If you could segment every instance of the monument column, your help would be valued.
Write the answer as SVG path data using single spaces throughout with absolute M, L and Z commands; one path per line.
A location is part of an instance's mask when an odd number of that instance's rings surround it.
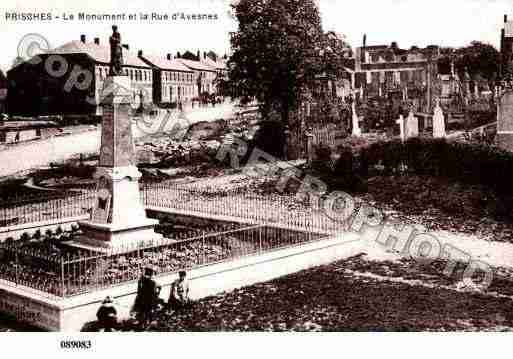
M 114 33 L 111 37 L 111 68 L 102 90 L 102 103 L 103 111 L 100 156 L 99 163 L 95 173 L 97 181 L 97 194 L 92 211 L 91 220 L 79 223 L 84 235 L 79 240 L 82 244 L 102 248 L 118 249 L 129 248 L 135 244 L 153 241 L 162 237 L 154 232 L 154 227 L 159 221 L 147 218 L 144 206 L 141 200 L 139 185 L 141 174 L 136 166 L 136 160 L 135 147 L 132 134 L 131 111 L 132 92 L 130 78 L 122 75 L 122 52 L 119 33 L 117 33 L 117 27 L 113 26 Z

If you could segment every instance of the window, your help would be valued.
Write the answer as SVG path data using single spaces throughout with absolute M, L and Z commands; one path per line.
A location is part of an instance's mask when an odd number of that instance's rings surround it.
M 130 70 L 130 79 L 133 80 L 133 74 L 134 76 L 133 71 L 133 70 Z

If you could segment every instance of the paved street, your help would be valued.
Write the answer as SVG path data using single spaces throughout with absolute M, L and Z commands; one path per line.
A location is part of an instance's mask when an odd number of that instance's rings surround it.
M 33 168 L 47 165 L 52 162 L 58 162 L 80 154 L 86 154 L 95 153 L 99 150 L 100 144 L 100 127 L 95 130 L 59 137 L 54 137 L 49 139 L 22 144 L 0 152 L 0 177 L 11 175 Z M 187 123 L 191 124 L 196 122 L 205 121 L 213 121 L 222 118 L 227 118 L 233 114 L 234 108 L 232 104 L 228 103 L 214 107 L 192 109 L 187 112 Z M 143 136 L 144 134 L 136 124 L 133 131 L 136 138 Z M 172 120 L 168 122 L 163 130 L 170 130 L 174 124 Z

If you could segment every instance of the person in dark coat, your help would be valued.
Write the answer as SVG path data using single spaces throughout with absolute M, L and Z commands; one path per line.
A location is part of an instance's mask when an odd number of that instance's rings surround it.
M 142 325 L 150 324 L 153 320 L 153 315 L 159 300 L 159 296 L 160 288 L 153 278 L 154 270 L 150 267 L 145 268 L 143 276 L 139 279 L 136 300 L 134 305 L 134 309 L 137 314 L 137 318 Z
M 115 307 L 111 298 L 107 296 L 98 310 L 96 315 L 98 322 L 98 327 L 106 332 L 112 332 L 116 328 L 118 323 L 117 316 L 117 311 Z
M 189 297 L 189 284 L 186 278 L 186 271 L 182 270 L 179 273 L 179 278 L 174 281 L 171 285 L 170 294 L 168 301 L 168 309 L 175 311 L 179 311 L 184 309 L 188 306 L 190 302 Z

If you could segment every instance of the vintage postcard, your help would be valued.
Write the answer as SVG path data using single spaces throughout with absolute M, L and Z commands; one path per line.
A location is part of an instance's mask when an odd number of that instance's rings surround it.
M 357 332 L 513 332 L 513 30 L 513 4 L 507 0 L 423 1 L 411 0 L 351 1 L 319 0 L 196 0 L 124 1 L 4 0 L 0 5 L 0 305 L 0 344 L 30 332 L 58 332 L 57 351 L 87 351 L 104 336 L 119 339 L 156 332 L 295 332 L 340 332 L 333 343 Z

